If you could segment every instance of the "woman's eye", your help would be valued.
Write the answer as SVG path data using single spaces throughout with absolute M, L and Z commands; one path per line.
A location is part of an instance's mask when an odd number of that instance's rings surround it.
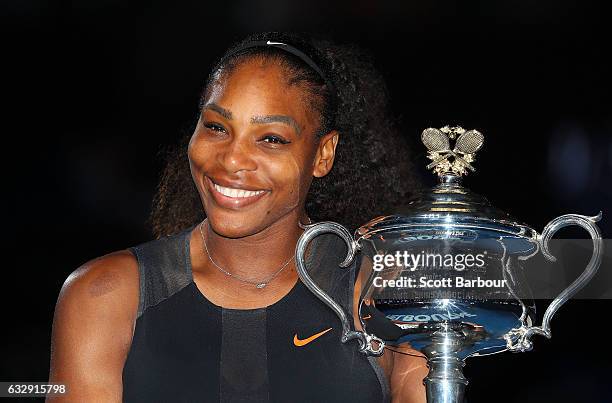
M 288 144 L 291 142 L 286 140 L 281 137 L 273 135 L 267 135 L 261 139 L 263 141 L 270 144 Z
M 202 125 L 206 128 L 215 132 L 225 132 L 225 128 L 215 123 L 205 123 Z

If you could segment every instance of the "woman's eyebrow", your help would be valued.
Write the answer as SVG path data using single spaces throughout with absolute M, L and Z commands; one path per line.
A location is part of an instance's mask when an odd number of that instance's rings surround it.
M 218 105 L 214 103 L 210 103 L 205 105 L 202 109 L 203 111 L 208 109 L 218 113 L 219 114 L 225 118 L 225 119 L 230 120 L 232 119 L 232 115 L 231 111 L 221 107 Z
M 260 124 L 275 123 L 281 123 L 292 126 L 296 130 L 297 134 L 301 134 L 301 129 L 297 123 L 292 117 L 284 115 L 267 115 L 265 116 L 253 116 L 251 119 L 251 123 Z

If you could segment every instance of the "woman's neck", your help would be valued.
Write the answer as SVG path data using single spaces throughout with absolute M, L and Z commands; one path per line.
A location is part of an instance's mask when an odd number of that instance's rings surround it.
M 292 259 L 297 241 L 303 231 L 298 224 L 299 215 L 297 212 L 288 214 L 268 227 L 258 233 L 240 238 L 228 238 L 216 233 L 207 220 L 202 224 L 201 231 L 203 235 L 202 243 L 208 251 L 209 257 L 207 266 L 216 266 L 238 278 L 247 279 L 258 281 L 266 279 L 276 273 L 287 263 L 284 270 L 293 268 Z

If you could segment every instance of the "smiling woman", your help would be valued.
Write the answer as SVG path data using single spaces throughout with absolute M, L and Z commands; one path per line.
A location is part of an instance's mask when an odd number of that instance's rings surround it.
M 345 401 L 424 401 L 424 360 L 389 351 L 378 360 L 359 353 L 354 343 L 341 344 L 338 318 L 299 281 L 293 260 L 295 245 L 309 219 L 335 219 L 353 227 L 379 213 L 388 212 L 411 192 L 414 182 L 407 167 L 408 153 L 387 113 L 384 84 L 365 54 L 352 47 L 291 35 L 272 33 L 253 36 L 229 49 L 212 70 L 202 94 L 198 121 L 192 135 L 170 156 L 155 201 L 151 221 L 158 239 L 89 261 L 70 276 L 61 291 L 54 320 L 50 380 L 67 384 L 70 391 L 65 401 L 221 401 L 226 402 Z M 343 241 L 329 234 L 316 238 L 308 252 L 308 267 L 332 273 L 343 257 Z M 356 284 L 357 263 L 331 282 L 333 297 L 350 308 L 358 296 Z

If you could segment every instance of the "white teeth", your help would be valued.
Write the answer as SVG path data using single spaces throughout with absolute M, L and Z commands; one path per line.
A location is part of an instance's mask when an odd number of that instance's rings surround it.
M 263 190 L 253 191 L 225 187 L 215 184 L 214 183 L 214 188 L 220 193 L 228 197 L 237 198 L 243 198 L 255 196 L 263 193 Z

